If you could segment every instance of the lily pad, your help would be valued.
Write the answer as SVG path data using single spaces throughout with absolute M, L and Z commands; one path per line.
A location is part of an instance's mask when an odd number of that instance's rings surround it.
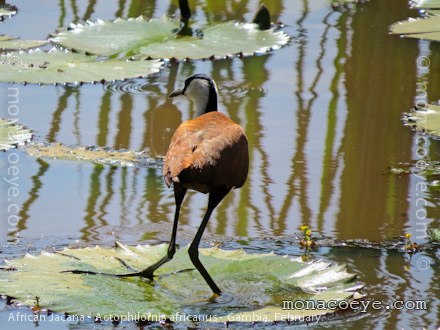
M 0 36 L 0 49 L 5 50 L 21 50 L 39 47 L 43 45 L 48 43 L 48 41 L 46 40 L 24 40 L 9 36 Z
M 23 145 L 31 141 L 33 135 L 31 131 L 13 122 L 8 120 L 0 119 L 0 151 L 4 151 L 12 149 Z
M 369 0 L 329 0 L 332 4 L 333 5 L 338 5 L 351 4 L 355 3 L 354 4 L 367 2 Z
M 409 126 L 415 130 L 431 135 L 435 137 L 440 137 L 440 105 L 429 104 L 426 108 L 420 109 L 416 109 L 413 111 L 404 115 L 403 121 L 406 126 Z
M 440 229 L 434 228 L 436 229 L 430 229 L 428 232 L 430 241 L 438 243 L 440 243 Z
M 8 17 L 9 18 L 17 13 L 17 8 L 4 2 L 0 3 L 0 20 L 2 20 L 6 17 Z
M 415 19 L 411 18 L 408 20 L 395 23 L 390 26 L 390 32 L 393 34 L 399 34 L 406 37 L 432 40 L 436 41 L 440 41 L 440 16 L 431 16 L 426 18 L 419 18 Z
M 410 2 L 411 6 L 411 7 L 419 9 L 440 9 L 440 0 L 414 0 Z
M 192 36 L 182 36 L 177 33 L 180 27 L 180 22 L 165 18 L 146 20 L 141 17 L 134 19 L 117 19 L 111 22 L 99 20 L 95 23 L 89 22 L 84 25 L 72 25 L 68 30 L 59 32 L 50 40 L 66 48 L 85 53 L 108 56 L 115 55 L 130 56 L 137 55 L 154 58 L 198 59 L 230 56 L 239 54 L 248 55 L 265 52 L 278 48 L 288 43 L 289 37 L 281 31 L 275 31 L 275 29 L 259 30 L 258 24 L 248 23 L 226 22 L 205 26 L 199 29 L 194 29 Z
M 367 2 L 369 0 L 329 0 L 330 3 L 333 9 L 338 10 L 342 9 L 346 9 L 350 8 L 355 5 Z
M 410 1 L 410 7 L 413 8 L 418 9 L 422 12 L 426 14 L 435 15 L 440 15 L 440 0 L 414 0 Z
M 354 282 L 355 275 L 346 272 L 344 265 L 332 265 L 324 261 L 304 262 L 299 258 L 294 260 L 272 254 L 248 254 L 241 250 L 224 251 L 218 248 L 199 249 L 201 260 L 224 292 L 214 303 L 207 301 L 212 293 L 200 274 L 192 268 L 186 248 L 179 249 L 172 260 L 157 270 L 154 283 L 135 277 L 121 278 L 103 275 L 75 274 L 62 271 L 77 270 L 98 271 L 119 274 L 127 271 L 120 260 L 137 269 L 145 268 L 163 256 L 167 249 L 167 245 L 129 247 L 118 243 L 116 248 L 100 248 L 66 249 L 53 253 L 42 252 L 39 256 L 27 255 L 22 258 L 8 261 L 0 274 L 0 293 L 13 297 L 15 301 L 32 306 L 38 296 L 39 306 L 55 311 L 77 315 L 98 317 L 107 319 L 112 317 L 146 319 L 154 322 L 166 317 L 176 322 L 189 321 L 181 315 L 197 315 L 207 321 L 220 322 L 235 315 L 232 321 L 273 321 L 275 317 L 314 316 L 338 312 L 337 308 L 325 304 L 331 300 L 349 302 L 362 296 L 356 291 L 362 289 L 363 284 Z M 325 305 L 308 310 L 300 308 L 285 310 L 283 300 L 324 302 Z M 243 312 L 253 312 L 254 319 L 244 318 Z
M 99 61 L 97 57 L 88 55 L 74 53 L 69 51 L 52 48 L 48 53 L 40 49 L 8 53 L 0 56 L 0 81 L 10 82 L 51 84 L 62 83 L 75 83 L 92 82 L 104 80 L 119 80 L 127 78 L 142 77 L 158 72 L 162 66 L 161 62 L 156 60 L 148 61 L 133 61 L 115 60 Z
M 24 151 L 31 156 L 39 158 L 58 159 L 77 161 L 89 162 L 120 167 L 133 167 L 131 166 L 158 168 L 162 166 L 163 160 L 150 157 L 143 151 L 138 152 L 130 150 L 120 151 L 109 148 L 105 148 L 93 146 L 87 147 L 73 146 L 67 146 L 58 143 L 50 144 L 35 144 L 35 143 L 26 147 Z

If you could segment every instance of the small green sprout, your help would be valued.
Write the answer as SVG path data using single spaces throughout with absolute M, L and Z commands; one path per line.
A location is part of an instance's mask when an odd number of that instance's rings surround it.
M 418 247 L 417 243 L 411 241 L 411 236 L 413 236 L 409 233 L 405 233 L 405 243 L 404 247 L 405 251 L 406 252 L 411 254 L 416 252 L 418 251 Z

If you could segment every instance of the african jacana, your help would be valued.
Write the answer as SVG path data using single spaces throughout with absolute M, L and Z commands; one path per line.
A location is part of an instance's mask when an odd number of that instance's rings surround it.
M 115 275 L 120 277 L 137 276 L 153 279 L 153 273 L 161 266 L 173 258 L 176 249 L 175 244 L 180 207 L 187 190 L 192 189 L 204 193 L 209 193 L 209 198 L 207 210 L 194 239 L 189 248 L 189 255 L 192 262 L 208 284 L 214 293 L 220 295 L 221 291 L 199 260 L 198 246 L 209 219 L 214 209 L 232 188 L 240 188 L 246 181 L 248 170 L 248 143 L 244 132 L 242 128 L 225 115 L 217 111 L 217 88 L 213 79 L 204 74 L 196 74 L 187 78 L 183 88 L 173 91 L 168 97 L 185 96 L 194 102 L 196 110 L 196 118 L 182 123 L 177 129 L 173 136 L 164 161 L 163 171 L 164 179 L 169 188 L 173 183 L 176 207 L 171 238 L 167 253 L 162 259 L 142 271 L 132 273 Z M 76 273 L 98 274 L 90 271 L 70 271 Z M 110 274 L 98 273 L 104 275 L 112 275 Z
M 244 132 L 242 128 L 225 115 L 217 111 L 217 89 L 215 81 L 205 74 L 195 74 L 186 79 L 184 87 L 171 93 L 169 97 L 185 96 L 195 103 L 196 118 L 182 123 L 177 129 L 173 136 L 164 161 L 163 171 L 164 179 L 169 188 L 173 183 L 176 207 L 170 244 L 166 256 L 140 273 L 140 275 L 151 278 L 154 271 L 162 265 L 173 258 L 176 249 L 175 244 L 180 207 L 187 189 L 191 189 L 204 193 L 209 193 L 209 200 L 207 210 L 195 237 L 188 250 L 191 261 L 203 277 L 215 294 L 221 294 L 221 291 L 199 260 L 198 246 L 212 212 L 232 188 L 240 188 L 246 181 L 248 170 L 248 143 Z

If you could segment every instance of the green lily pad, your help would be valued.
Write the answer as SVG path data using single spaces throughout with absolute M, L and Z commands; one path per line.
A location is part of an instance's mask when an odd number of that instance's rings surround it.
M 333 9 L 336 10 L 347 9 L 358 4 L 364 3 L 368 1 L 369 0 L 329 0 L 330 3 Z
M 417 0 L 411 2 L 411 7 L 419 9 L 440 9 L 440 0 Z
M 134 166 L 139 167 L 148 167 L 157 168 L 162 166 L 163 160 L 153 158 L 144 152 L 138 152 L 130 150 L 121 151 L 112 149 L 93 146 L 84 147 L 78 146 L 67 146 L 59 143 L 47 144 L 41 144 L 34 143 L 28 146 L 23 150 L 29 155 L 37 158 L 52 159 L 59 159 L 86 162 L 89 162 L 120 167 L 130 167 Z
M 355 275 L 346 272 L 344 265 L 332 265 L 323 261 L 305 262 L 271 254 L 248 254 L 241 250 L 224 251 L 218 248 L 199 249 L 201 261 L 225 293 L 216 299 L 217 304 L 207 301 L 212 293 L 200 274 L 193 269 L 186 248 L 179 249 L 174 258 L 156 271 L 155 283 L 135 277 L 121 278 L 103 275 L 75 274 L 63 271 L 76 270 L 99 271 L 118 274 L 127 272 L 120 259 L 136 269 L 143 269 L 166 254 L 167 245 L 128 247 L 118 243 L 116 248 L 100 248 L 66 249 L 53 253 L 42 252 L 39 256 L 26 255 L 22 258 L 8 261 L 0 274 L 0 293 L 14 298 L 16 302 L 32 306 L 38 296 L 39 306 L 55 311 L 78 315 L 104 318 L 119 317 L 123 319 L 129 317 L 154 321 L 167 317 L 176 322 L 189 321 L 188 318 L 177 318 L 182 315 L 198 315 L 207 321 L 220 322 L 233 316 L 233 321 L 253 322 L 242 314 L 253 312 L 255 321 L 272 321 L 275 317 L 315 316 L 338 312 L 333 306 L 317 307 L 311 310 L 297 309 L 282 310 L 297 301 L 349 301 L 360 298 L 359 291 L 364 284 L 354 282 Z M 290 301 L 288 306 L 282 300 Z
M 8 17 L 9 18 L 17 13 L 17 8 L 4 2 L 0 3 L 0 20 L 2 20 L 6 17 Z
M 23 145 L 27 143 L 31 140 L 33 135 L 31 131 L 13 122 L 8 120 L 0 119 L 0 151 L 4 151 L 12 149 Z
M 404 115 L 403 121 L 406 126 L 409 126 L 415 130 L 431 135 L 435 137 L 440 137 L 440 105 L 429 104 L 426 108 L 418 109 Z
M 133 61 L 115 60 L 99 61 L 96 56 L 73 53 L 73 52 L 53 48 L 48 52 L 38 49 L 27 52 L 21 51 L 0 55 L 0 81 L 10 82 L 51 84 L 62 83 L 73 83 L 94 82 L 104 80 L 119 80 L 127 78 L 142 77 L 158 72 L 163 64 L 159 61 Z
M 432 16 L 425 18 L 420 18 L 414 19 L 410 18 L 409 20 L 395 23 L 390 26 L 390 32 L 393 34 L 399 34 L 406 37 L 439 41 L 440 41 L 440 16 Z
M 330 1 L 332 5 L 336 5 L 353 4 L 362 3 L 367 1 L 369 0 L 328 0 Z
M 68 30 L 59 32 L 53 36 L 52 41 L 66 48 L 86 53 L 109 56 L 113 55 L 149 57 L 153 58 L 200 59 L 213 57 L 222 57 L 240 54 L 245 56 L 267 51 L 278 48 L 288 43 L 289 37 L 281 31 L 277 31 L 273 29 L 259 30 L 258 24 L 229 22 L 215 24 L 203 27 L 198 30 L 194 30 L 192 36 L 182 36 L 177 33 L 181 23 L 167 18 L 146 20 L 140 17 L 135 19 L 117 19 L 113 22 L 99 20 L 95 23 L 90 22 L 84 25 L 72 25 Z
M 438 243 L 440 243 L 440 229 L 434 228 L 436 229 L 430 229 L 428 232 L 430 241 Z
M 46 40 L 24 40 L 9 36 L 0 36 L 0 49 L 5 50 L 21 50 L 39 47 L 43 45 L 48 43 L 48 41 Z

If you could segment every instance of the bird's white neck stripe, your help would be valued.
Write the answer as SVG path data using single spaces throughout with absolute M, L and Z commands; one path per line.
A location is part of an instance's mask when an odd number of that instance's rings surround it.
M 200 116 L 206 112 L 210 94 L 209 85 L 208 81 L 200 79 L 198 79 L 196 83 L 195 81 L 188 86 L 185 93 L 191 100 L 194 104 L 196 109 L 196 116 Z M 215 109 L 207 109 L 210 110 L 217 110 Z

